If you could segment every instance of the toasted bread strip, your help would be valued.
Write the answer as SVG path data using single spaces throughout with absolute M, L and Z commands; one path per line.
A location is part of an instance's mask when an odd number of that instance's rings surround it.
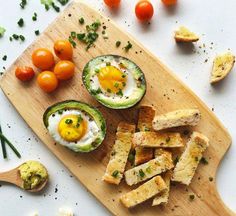
M 124 206 L 128 208 L 133 207 L 151 198 L 157 194 L 161 192 L 166 189 L 166 185 L 164 181 L 160 176 L 157 176 L 153 178 L 140 186 L 136 189 L 129 192 L 123 195 L 120 199 L 120 200 L 124 205 Z
M 198 123 L 201 117 L 200 112 L 198 109 L 179 109 L 181 110 L 177 110 L 161 115 L 156 115 L 153 120 L 153 129 L 157 131 L 159 130 L 181 126 L 188 126 L 186 125 L 194 126 Z
M 148 132 L 136 132 L 138 133 L 134 133 L 133 140 L 132 138 L 133 145 L 137 146 L 148 147 L 156 148 L 159 147 L 168 148 L 179 147 L 183 147 L 184 145 L 183 141 L 181 137 L 180 133 L 166 133 Z
M 165 171 L 170 169 L 174 167 L 172 160 L 171 153 L 167 153 L 167 151 L 166 151 L 162 154 L 151 160 L 143 164 L 128 170 L 125 173 L 125 179 L 127 184 L 130 185 L 130 186 L 146 180 Z
M 153 201 L 152 206 L 154 206 L 162 204 L 166 204 L 168 203 L 170 188 L 170 182 L 172 174 L 172 170 L 169 170 L 163 174 L 162 173 L 162 177 L 165 182 L 167 186 L 167 189 L 163 191 L 154 197 Z M 172 153 L 161 148 L 157 148 L 156 150 L 155 148 L 154 156 L 157 157 L 163 154 L 165 154 L 172 158 Z
M 172 174 L 172 172 L 173 171 L 169 170 L 167 172 L 162 175 L 162 177 L 166 184 L 167 188 L 168 189 L 164 190 L 155 196 L 152 203 L 152 206 L 154 206 L 162 204 L 167 204 L 168 202 L 170 190 L 170 182 Z
M 152 121 L 155 115 L 155 110 L 150 106 L 141 106 L 139 110 L 138 125 L 137 127 L 139 131 L 151 131 L 152 129 Z M 153 150 L 149 148 L 137 147 L 135 149 L 136 152 L 135 157 L 135 164 L 136 166 L 140 164 L 144 163 L 152 159 L 153 157 Z
M 213 68 L 211 74 L 211 76 L 210 83 L 213 84 L 218 82 L 225 78 L 229 73 L 232 69 L 234 65 L 235 61 L 235 56 L 231 53 L 229 52 L 221 55 L 219 55 L 214 59 Z
M 200 160 L 201 160 L 203 152 L 204 152 L 209 145 L 209 141 L 207 137 L 202 134 L 197 132 L 193 132 L 189 141 L 188 142 L 185 150 L 181 156 L 174 170 L 172 178 L 173 181 L 181 182 L 183 184 L 189 185 L 194 175 Z
M 132 144 L 132 136 L 135 130 L 135 125 L 130 124 L 122 122 L 118 125 L 116 136 L 116 140 L 111 152 L 110 159 L 110 160 L 107 166 L 106 171 L 103 177 L 103 180 L 109 183 L 114 184 L 119 184 L 123 176 L 124 171 L 125 167 Z
M 174 37 L 177 43 L 178 42 L 195 42 L 199 40 L 199 36 L 198 36 L 194 33 L 190 31 L 190 30 L 183 26 L 180 26 L 178 30 L 175 31 L 175 33 Z

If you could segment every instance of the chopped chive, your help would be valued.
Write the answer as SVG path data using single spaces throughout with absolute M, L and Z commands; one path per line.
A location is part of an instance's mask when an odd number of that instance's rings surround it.
M 130 41 L 128 41 L 126 46 L 122 48 L 127 52 L 130 51 L 128 50 L 132 48 L 132 43 L 131 45 Z
M 79 22 L 81 25 L 84 24 L 84 18 L 82 16 L 79 20 Z
M 76 32 L 72 31 L 74 32 L 71 32 L 71 36 L 73 39 L 76 38 Z
M 35 34 L 37 37 L 40 33 L 40 31 L 38 30 L 37 31 L 36 29 Z
M 151 172 L 152 171 L 150 166 L 149 165 L 146 169 L 146 172 L 150 174 Z
M 20 37 L 16 34 L 13 34 L 12 37 L 16 40 L 20 39 L 18 38 Z
M 60 12 L 60 8 L 53 2 L 52 1 L 51 5 L 56 12 Z
M 2 138 L 8 145 L 13 151 L 17 156 L 19 158 L 21 158 L 21 156 L 19 152 L 18 151 L 10 141 L 1 133 L 0 134 L 0 138 Z
M 47 4 L 45 4 L 45 10 L 48 11 L 49 9 L 49 5 Z
M 71 119 L 66 119 L 65 122 L 67 124 L 72 124 L 73 122 L 73 120 Z
M 20 6 L 23 10 L 24 9 L 27 3 L 27 0 L 21 0 Z
M 116 47 L 119 47 L 121 45 L 121 41 L 116 41 Z
M 68 40 L 74 48 L 76 47 L 76 43 L 72 38 L 70 35 Z
M 109 93 L 111 93 L 111 89 L 108 88 L 107 91 Z
M 119 171 L 117 170 L 115 170 L 112 174 L 113 177 L 116 178 L 118 177 Z
M 121 89 L 119 89 L 119 90 L 116 94 L 116 95 L 121 96 L 123 96 L 123 93 Z
M 7 158 L 6 145 L 6 144 L 3 138 L 0 139 L 1 141 L 1 145 L 2 149 L 3 157 L 5 160 Z M 0 132 L 2 135 L 2 129 L 0 124 Z
M 2 58 L 3 61 L 6 61 L 7 59 L 7 55 L 4 55 Z
M 32 15 L 32 20 L 35 21 L 37 20 L 37 13 L 35 11 L 33 17 Z
M 141 168 L 139 171 L 139 175 L 142 179 L 145 175 L 145 174 Z
M 118 88 L 119 87 L 119 83 L 116 82 L 114 85 L 115 88 Z
M 6 30 L 6 29 L 0 26 L 0 36 L 1 38 L 4 34 Z
M 57 0 L 62 6 L 66 5 L 69 1 L 70 0 Z
M 24 22 L 23 18 L 20 18 L 18 22 L 16 23 L 20 26 L 18 27 L 23 27 L 24 26 Z
M 25 41 L 25 37 L 23 35 L 19 35 L 19 38 L 22 40 L 20 41 Z

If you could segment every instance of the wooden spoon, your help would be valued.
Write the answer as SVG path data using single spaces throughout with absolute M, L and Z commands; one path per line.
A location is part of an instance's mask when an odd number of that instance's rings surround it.
M 23 189 L 28 191 L 29 192 L 38 192 L 42 190 L 46 185 L 48 181 L 48 178 L 41 184 L 37 187 L 33 189 L 29 190 L 23 188 L 23 181 L 21 177 L 20 176 L 19 168 L 21 165 L 11 170 L 4 172 L 0 173 L 0 181 L 7 182 L 15 185 Z

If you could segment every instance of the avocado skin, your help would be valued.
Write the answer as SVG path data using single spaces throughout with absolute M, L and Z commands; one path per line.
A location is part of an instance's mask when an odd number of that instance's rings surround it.
M 78 146 L 78 148 L 75 152 L 89 152 L 94 150 L 99 146 L 100 146 L 104 139 L 106 135 L 106 124 L 105 120 L 103 116 L 99 110 L 86 103 L 74 100 L 68 100 L 60 102 L 59 102 L 47 108 L 43 115 L 43 121 L 46 128 L 48 127 L 48 120 L 49 116 L 56 112 L 60 110 L 71 109 L 76 109 L 84 111 L 90 115 L 95 121 L 101 130 L 100 138 L 99 136 L 94 142 L 89 145 L 83 146 Z
M 136 105 L 142 100 L 146 93 L 146 81 L 145 76 L 143 72 L 139 66 L 135 63 L 127 58 L 122 56 L 110 54 L 106 55 L 104 55 L 98 56 L 89 61 L 85 66 L 83 70 L 82 77 L 82 79 L 83 83 L 87 90 L 90 94 L 93 97 L 100 103 L 106 107 L 113 109 L 127 109 L 132 107 Z M 140 74 L 140 80 L 139 80 L 143 90 L 142 94 L 141 94 L 139 99 L 134 102 L 130 103 L 127 103 L 123 105 L 117 106 L 113 104 L 108 103 L 104 101 L 99 100 L 99 99 L 92 91 L 87 81 L 87 77 L 88 77 L 90 72 L 89 67 L 90 63 L 100 58 L 110 58 L 108 57 L 112 57 L 115 59 L 120 59 L 120 58 L 131 63 L 131 64 L 135 65 L 136 72 Z

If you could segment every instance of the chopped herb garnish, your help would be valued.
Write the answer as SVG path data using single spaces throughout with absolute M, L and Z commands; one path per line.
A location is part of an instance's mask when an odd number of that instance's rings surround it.
M 79 34 L 81 33 L 77 34 L 77 39 L 81 41 L 83 41 L 86 35 L 84 34 L 86 33 L 83 33 Z
M 112 174 L 113 177 L 116 178 L 118 177 L 119 171 L 117 170 L 115 170 Z
M 60 12 L 60 9 L 53 1 L 51 5 L 56 12 Z
M 73 39 L 76 38 L 76 32 L 72 31 L 74 32 L 71 32 L 71 36 Z
M 72 38 L 70 35 L 68 40 L 74 48 L 76 47 L 76 43 Z
M 0 36 L 1 38 L 4 34 L 6 30 L 6 29 L 0 26 Z
M 130 51 L 128 50 L 132 48 L 132 43 L 131 45 L 130 41 L 128 41 L 126 46 L 122 48 L 127 52 Z
M 139 171 L 139 175 L 142 179 L 145 175 L 145 174 L 141 168 Z
M 131 164 L 132 166 L 134 163 L 135 157 L 134 152 L 130 152 L 128 156 L 128 160 Z
M 2 58 L 3 61 L 6 61 L 7 59 L 7 55 L 4 55 Z
M 2 150 L 3 158 L 6 159 L 7 158 L 6 145 L 5 140 L 1 138 L 1 140 L 0 138 Z M 0 124 L 0 132 L 2 135 L 2 129 Z
M 77 121 L 76 127 L 78 128 L 83 120 L 82 116 L 80 115 L 79 114 Z
M 62 6 L 66 5 L 69 1 L 70 0 L 57 0 Z
M 122 78 L 125 78 L 126 76 L 126 74 L 124 74 L 123 73 Z
M 32 15 L 32 20 L 35 21 L 37 20 L 37 13 L 35 11 L 33 17 Z
M 119 90 L 116 94 L 116 95 L 121 96 L 123 96 L 123 93 L 121 89 L 119 89 Z
M 25 26 L 24 25 L 24 21 L 23 18 L 20 18 L 18 22 L 16 23 L 21 27 Z
M 151 172 L 151 167 L 149 165 L 146 169 L 146 172 L 150 174 Z
M 213 182 L 211 181 L 213 181 L 213 177 L 209 177 L 209 181 Z
M 108 88 L 107 91 L 109 93 L 111 93 L 111 89 Z
M 71 119 L 66 119 L 65 122 L 67 124 L 72 124 L 73 122 L 73 120 Z
M 81 25 L 85 23 L 83 22 L 85 22 L 83 17 L 82 16 L 79 20 L 79 22 Z
M 63 110 L 59 110 L 58 113 L 59 115 L 63 114 Z
M 126 84 L 125 81 L 124 83 L 123 81 L 122 84 L 125 88 Z
M 202 164 L 207 165 L 209 163 L 207 159 L 204 157 L 202 157 L 200 161 Z
M 96 68 L 95 71 L 95 72 L 97 75 L 100 71 L 100 69 Z
M 119 47 L 121 45 L 121 41 L 116 41 L 116 47 Z
M 21 0 L 20 6 L 23 10 L 27 4 L 27 0 Z
M 13 34 L 12 37 L 16 40 L 20 39 L 18 38 L 20 37 L 16 34 Z
M 96 32 L 101 25 L 100 21 L 98 20 L 94 22 L 90 25 L 86 25 L 86 29 L 88 32 L 92 31 Z
M 114 85 L 115 88 L 118 88 L 119 87 L 119 83 L 116 82 Z
M 37 37 L 40 33 L 40 31 L 38 30 L 37 31 L 36 29 L 35 34 Z
M 101 88 L 99 88 L 96 90 L 92 89 L 91 92 L 94 96 L 95 95 L 102 93 L 102 92 Z
M 106 62 L 106 66 L 110 66 L 112 64 L 110 62 Z
M 23 35 L 19 35 L 19 37 L 21 41 L 25 41 L 25 37 Z
M 195 198 L 195 195 L 194 194 L 190 194 L 192 195 L 189 195 L 189 198 L 192 202 Z
M 150 128 L 145 127 L 144 131 L 146 132 L 150 131 Z

